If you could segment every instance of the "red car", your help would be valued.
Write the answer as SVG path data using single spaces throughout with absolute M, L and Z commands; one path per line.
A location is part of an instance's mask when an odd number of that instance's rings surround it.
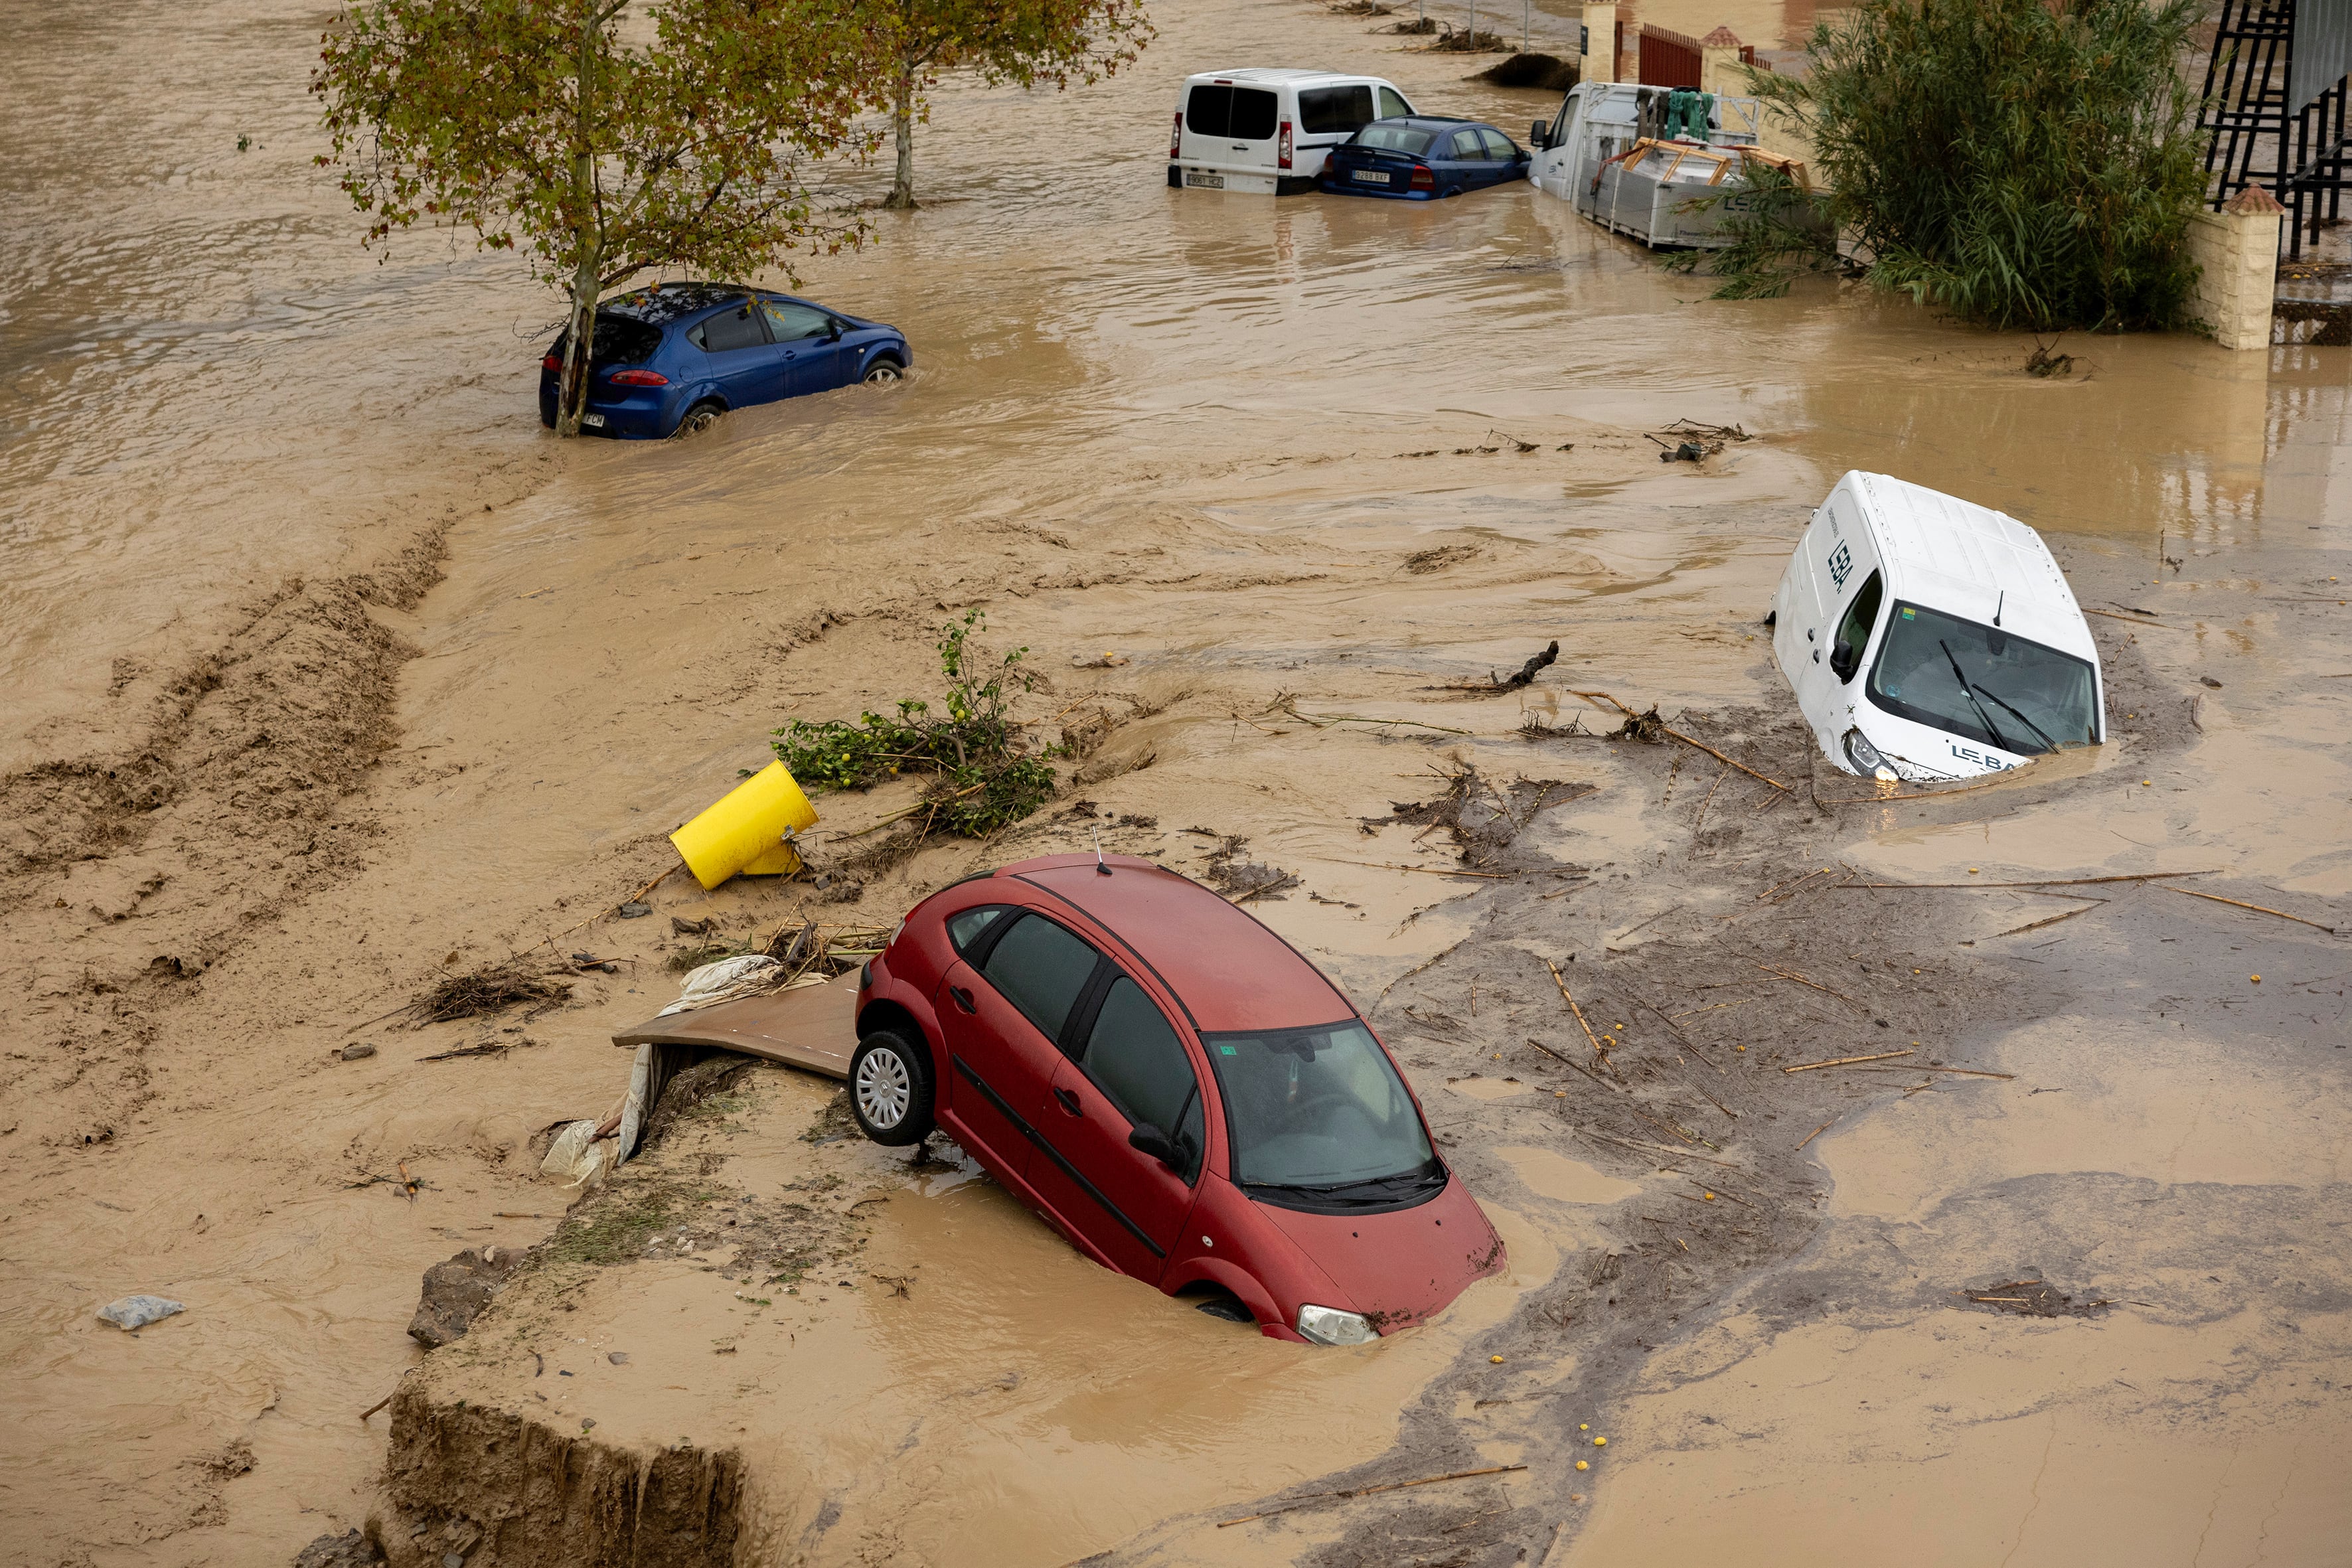
M 1502 1240 L 1433 1147 L 1417 1101 L 1374 1032 L 1335 984 L 1275 933 L 1212 890 L 1146 859 L 1065 855 L 1031 860 L 956 884 L 920 903 L 860 978 L 850 1097 L 862 1131 L 881 1144 L 912 1144 L 940 1127 L 1092 1259 L 1174 1293 L 1197 1286 L 1231 1293 L 1269 1337 L 1352 1344 L 1427 1319 L 1505 1261 Z

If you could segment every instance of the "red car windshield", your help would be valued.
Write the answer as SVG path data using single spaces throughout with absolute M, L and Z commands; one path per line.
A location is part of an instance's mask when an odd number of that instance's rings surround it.
M 1233 1148 L 1233 1177 L 1239 1184 L 1339 1195 L 1351 1202 L 1385 1202 L 1444 1181 L 1416 1108 L 1387 1055 L 1361 1023 L 1351 1019 L 1335 1025 L 1282 1031 L 1208 1034 L 1202 1037 L 1222 1090 Z

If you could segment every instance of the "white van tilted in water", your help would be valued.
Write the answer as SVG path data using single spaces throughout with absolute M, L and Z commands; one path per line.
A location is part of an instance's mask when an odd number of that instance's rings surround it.
M 1773 610 L 1775 654 L 1824 751 L 1842 769 L 1883 780 L 1937 781 L 2001 772 L 2061 748 L 2099 742 L 2104 737 L 2104 690 L 2096 647 L 2063 574 L 2036 531 L 2002 513 L 1887 476 L 1852 471 L 1815 511 L 1780 581 Z
M 1415 109 L 1394 86 L 1382 79 L 1301 69 L 1253 68 L 1192 75 L 1181 91 L 1171 132 L 1168 180 L 1171 186 L 1287 195 L 1313 191 L 1329 150 L 1374 120 L 1411 115 Z

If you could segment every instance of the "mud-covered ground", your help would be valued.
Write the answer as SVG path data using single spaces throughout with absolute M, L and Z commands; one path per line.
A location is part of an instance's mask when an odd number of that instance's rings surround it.
M 53 10 L 30 22 L 10 226 L 8 495 L 0 973 L 23 1005 L 0 1111 L 0 1517 L 31 1563 L 268 1563 L 367 1521 L 407 1561 L 707 1561 L 711 1539 L 761 1563 L 1168 1562 L 2319 1561 L 2346 1535 L 2345 939 L 2183 889 L 2347 927 L 2341 351 L 2234 355 L 2187 340 L 2100 341 L 2073 379 L 2026 378 L 2026 344 L 1844 292 L 1723 306 L 1522 190 L 1431 208 L 1167 192 L 1158 151 L 1175 72 L 1236 57 L 1357 64 L 1509 128 L 1550 110 L 1313 5 L 1167 5 L 1143 74 L 1066 98 L 951 88 L 924 146 L 929 200 L 865 257 L 811 266 L 806 291 L 908 328 L 919 359 L 908 384 L 744 412 L 707 440 L 632 448 L 542 438 L 529 401 L 544 307 L 496 264 L 416 248 L 376 269 L 307 163 L 309 13 Z M 611 1106 L 627 1058 L 606 1042 L 674 994 L 673 956 L 824 919 L 880 922 L 968 869 L 1101 840 L 1225 886 L 1370 1007 L 1513 1260 L 1433 1325 L 1356 1352 L 1280 1346 L 1086 1265 L 961 1162 L 924 1170 L 844 1134 L 827 1084 L 764 1068 L 687 1118 L 571 1223 L 535 1166 L 549 1127 Z M 2042 529 L 2095 616 L 2110 680 L 2110 743 L 1983 788 L 1890 803 L 1811 755 L 1756 624 L 1804 514 L 1854 465 L 1970 494 Z M 769 730 L 938 692 L 938 627 L 971 607 L 1046 678 L 1018 713 L 1085 742 L 1054 804 L 999 837 L 888 856 L 816 839 L 831 884 L 656 885 L 646 920 L 610 913 L 672 863 L 665 834 L 763 760 Z M 536 1250 L 475 1332 L 428 1358 L 404 1335 L 426 1267 L 480 1245 Z M 415 1028 L 395 1011 L 447 973 L 520 952 L 567 958 L 564 1002 Z M 1684 416 L 1757 432 L 1700 465 L 1661 465 L 1646 435 Z M 1607 691 L 1788 788 L 1676 741 L 1607 740 L 1622 719 Z M 905 807 L 913 784 L 819 802 L 837 835 Z M 137 1289 L 189 1310 L 131 1336 L 91 1313 Z M 95 135 L 136 183 L 98 200 L 73 157 Z M 1517 692 L 1462 691 L 1558 641 L 1560 658 Z M 1050 161 L 986 133 L 1014 118 L 1055 130 Z

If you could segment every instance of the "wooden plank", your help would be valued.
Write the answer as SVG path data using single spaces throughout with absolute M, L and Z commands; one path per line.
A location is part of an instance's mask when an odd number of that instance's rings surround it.
M 719 1004 L 710 1007 L 654 1018 L 613 1036 L 614 1045 L 632 1047 L 646 1042 L 714 1047 L 845 1079 L 857 1043 L 855 1015 L 859 973 L 854 969 L 824 984 Z

